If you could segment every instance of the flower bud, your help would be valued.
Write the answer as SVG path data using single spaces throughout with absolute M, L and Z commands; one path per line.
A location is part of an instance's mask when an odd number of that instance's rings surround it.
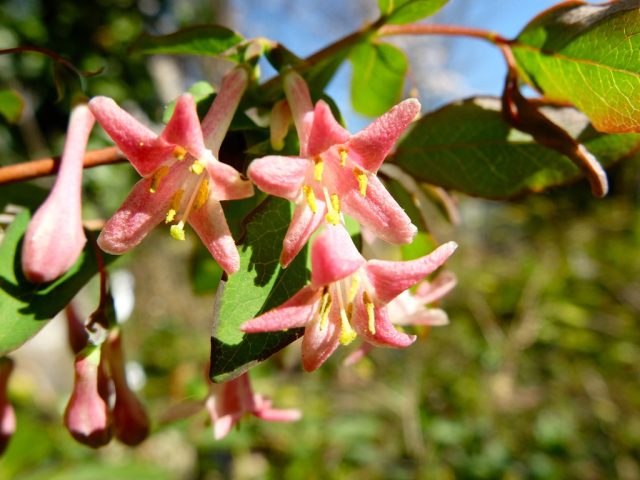
M 81 182 L 84 156 L 89 135 L 94 123 L 94 118 L 86 105 L 79 105 L 72 111 L 69 123 L 68 132 L 58 174 L 53 188 L 45 201 L 36 212 L 30 222 L 24 237 L 22 249 L 22 269 L 26 278 L 33 283 L 44 283 L 52 281 L 64 274 L 77 260 L 86 242 L 86 238 L 82 227 L 81 208 Z
M 136 446 L 146 439 L 150 432 L 150 420 L 143 405 L 133 391 L 129 388 L 126 378 L 125 364 L 119 331 L 112 331 L 108 339 L 108 360 L 115 391 L 115 404 L 113 410 L 115 433 L 118 440 L 129 446 Z
M 13 361 L 6 357 L 0 358 L 0 455 L 5 451 L 9 443 L 11 437 L 16 429 L 16 419 L 14 410 L 8 398 L 7 393 L 8 380 L 13 368 Z
M 64 424 L 75 440 L 92 448 L 96 448 L 106 445 L 112 439 L 112 420 L 107 402 L 101 396 L 98 390 L 98 375 L 100 360 L 100 349 L 96 347 L 88 347 L 76 356 L 74 363 L 75 374 L 73 391 L 66 408 L 64 416 Z

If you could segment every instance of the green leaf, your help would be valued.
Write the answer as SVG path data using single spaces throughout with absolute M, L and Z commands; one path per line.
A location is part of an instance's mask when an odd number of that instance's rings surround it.
M 400 142 L 395 155 L 395 163 L 414 176 L 416 180 L 460 191 L 471 195 L 492 198 L 507 198 L 530 191 L 540 191 L 552 186 L 566 183 L 581 176 L 579 169 L 566 157 L 557 152 L 536 143 L 531 136 L 510 127 L 502 117 L 500 99 L 491 97 L 478 97 L 451 104 L 421 118 L 407 136 Z M 542 107 L 543 113 L 583 144 L 605 167 L 622 158 L 633 153 L 640 148 L 640 134 L 607 135 L 596 131 L 583 114 L 571 108 Z
M 24 100 L 19 93 L 11 89 L 0 90 L 0 114 L 10 123 L 14 124 L 18 122 L 22 113 L 24 106 Z
M 144 33 L 133 45 L 131 51 L 139 51 L 145 54 L 171 54 L 194 55 L 206 55 L 217 56 L 221 55 L 231 48 L 243 41 L 243 37 L 234 31 L 218 25 L 201 25 L 182 29 L 169 35 L 154 36 Z
M 216 382 L 232 379 L 270 356 L 301 336 L 303 329 L 294 329 L 282 332 L 244 334 L 239 327 L 243 322 L 283 303 L 306 284 L 308 275 L 306 267 L 306 247 L 287 268 L 283 269 L 279 263 L 283 240 L 291 219 L 291 202 L 274 197 L 269 197 L 247 218 L 245 238 L 239 244 L 241 263 L 240 270 L 229 277 L 228 281 L 220 283 L 216 300 L 213 331 L 211 342 L 211 379 Z
M 98 271 L 94 240 L 90 238 L 78 261 L 60 278 L 48 284 L 36 285 L 27 281 L 22 274 L 20 255 L 22 244 L 22 238 L 29 222 L 30 214 L 25 210 L 17 216 L 7 231 L 0 248 L 0 356 L 13 351 L 38 332 L 48 321 L 65 307 L 75 295 Z M 103 257 L 106 264 L 115 258 L 104 253 Z M 92 232 L 86 232 L 89 237 Z
M 523 78 L 539 90 L 549 99 L 571 103 L 587 114 L 596 129 L 608 132 L 640 132 L 640 30 L 640 11 L 637 0 L 623 0 L 599 5 L 592 5 L 575 2 L 565 3 L 549 10 L 534 19 L 520 34 L 512 45 L 518 68 Z
M 382 43 L 361 43 L 353 48 L 350 56 L 353 66 L 353 77 L 351 85 L 351 94 L 354 107 L 358 112 L 371 116 L 377 116 L 383 114 L 399 101 L 401 96 L 406 72 L 408 66 L 406 57 L 402 51 L 393 45 Z
M 414 22 L 427 17 L 433 15 L 443 7 L 449 0 L 378 0 L 378 4 L 380 9 L 381 15 L 386 17 L 385 23 L 392 24 L 404 24 Z

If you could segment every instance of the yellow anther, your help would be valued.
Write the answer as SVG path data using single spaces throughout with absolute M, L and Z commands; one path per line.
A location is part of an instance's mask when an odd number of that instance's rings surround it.
M 359 191 L 362 196 L 366 196 L 366 192 L 368 183 L 368 178 L 367 174 L 358 168 L 356 168 L 353 170 L 359 185 Z
M 181 221 L 176 224 L 171 226 L 170 231 L 171 236 L 175 239 L 178 240 L 183 241 L 185 240 L 184 223 L 185 222 Z
M 206 165 L 202 162 L 199 160 L 195 160 L 189 168 L 190 171 L 195 174 L 198 175 L 202 174 L 205 169 Z
M 340 222 L 340 215 L 332 209 L 326 214 L 325 218 L 327 222 L 333 225 L 338 225 Z
M 342 345 L 347 345 L 351 343 L 357 336 L 355 330 L 351 326 L 347 314 L 344 309 L 340 309 L 341 323 L 341 330 L 340 334 L 339 341 Z
M 177 212 L 175 209 L 171 208 L 167 213 L 165 220 L 165 223 L 170 223 L 174 220 L 177 213 Z
M 332 304 L 332 298 L 327 291 L 323 296 L 321 306 L 319 312 L 321 320 L 320 325 L 320 330 L 324 330 L 327 327 L 329 314 Z
M 319 157 L 315 157 L 314 160 L 315 163 L 314 168 L 314 179 L 319 182 L 321 182 L 323 177 L 324 165 L 324 164 L 323 160 Z
M 375 335 L 376 331 L 375 324 L 375 315 L 374 304 L 370 299 L 366 291 L 363 294 L 363 299 L 365 306 L 367 314 L 368 320 L 368 328 L 371 334 Z
M 351 283 L 349 290 L 347 299 L 348 303 L 352 303 L 359 289 L 360 285 L 360 278 L 358 274 L 352 276 Z
M 183 195 L 184 195 L 184 189 L 180 189 L 175 192 L 175 193 L 172 198 L 170 206 L 171 209 L 178 211 L 180 207 Z
M 208 179 L 205 178 L 200 182 L 194 203 L 193 208 L 197 209 L 203 206 L 207 202 L 209 195 L 209 184 Z
M 331 205 L 333 209 L 336 213 L 340 213 L 341 209 L 340 208 L 340 202 L 339 198 L 337 194 L 332 194 L 330 197 L 331 201 Z
M 176 146 L 173 151 L 173 156 L 179 161 L 185 160 L 184 159 L 188 152 L 185 148 L 180 146 Z
M 340 157 L 340 166 L 344 167 L 345 165 L 346 167 L 346 163 L 348 156 L 348 154 L 346 149 L 340 149 L 339 153 Z
M 317 209 L 316 198 L 313 189 L 308 185 L 304 185 L 303 188 L 303 193 L 305 197 L 307 203 L 313 213 L 317 213 Z
M 155 193 L 159 187 L 162 179 L 168 174 L 169 170 L 168 166 L 162 166 L 154 172 L 149 190 L 150 193 Z

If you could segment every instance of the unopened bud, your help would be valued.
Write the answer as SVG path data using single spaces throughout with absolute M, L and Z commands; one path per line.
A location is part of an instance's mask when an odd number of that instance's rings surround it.
M 272 148 L 277 151 L 284 149 L 284 141 L 292 121 L 291 111 L 286 100 L 282 100 L 274 104 L 271 112 L 270 127 L 270 140 Z
M 56 182 L 48 197 L 36 212 L 30 222 L 24 237 L 22 249 L 22 267 L 25 277 L 33 283 L 44 283 L 52 281 L 64 274 L 77 260 L 86 242 L 86 237 L 83 231 L 81 213 L 81 182 L 84 156 L 89 135 L 94 123 L 94 117 L 85 105 L 76 106 L 71 114 L 65 146 Z
M 64 424 L 75 440 L 92 448 L 96 448 L 106 445 L 112 439 L 112 421 L 108 405 L 98 390 L 98 375 L 100 360 L 100 349 L 95 347 L 89 347 L 76 356 L 74 363 L 75 374 L 73 391 L 66 408 L 64 416 Z
M 8 380 L 13 369 L 13 361 L 6 357 L 0 358 L 0 455 L 4 453 L 12 436 L 15 432 L 16 428 L 16 417 L 13 407 L 9 401 L 7 393 Z

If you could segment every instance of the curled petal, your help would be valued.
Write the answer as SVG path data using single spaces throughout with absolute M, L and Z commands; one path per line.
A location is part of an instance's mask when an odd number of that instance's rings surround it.
M 207 168 L 211 181 L 211 186 L 212 194 L 218 200 L 236 200 L 251 197 L 254 193 L 253 186 L 250 180 L 243 176 L 231 166 L 216 160 L 212 158 L 207 164 Z
M 212 255 L 222 268 L 229 274 L 236 272 L 239 268 L 240 264 L 240 258 L 237 248 L 226 221 L 222 207 L 219 201 L 212 194 L 203 206 L 193 211 L 189 216 L 188 221 Z
M 292 220 L 284 239 L 280 262 L 285 267 L 289 265 L 304 246 L 323 220 L 326 210 L 325 203 L 318 199 L 315 200 L 317 209 L 314 214 L 310 207 L 303 203 L 299 203 L 296 207 Z
M 365 260 L 354 245 L 352 240 L 345 228 L 340 224 L 335 226 L 327 224 L 324 230 L 314 241 L 311 249 L 312 285 L 316 288 L 327 285 L 350 275 L 365 264 Z
M 98 96 L 89 101 L 89 108 L 102 127 L 139 173 L 143 176 L 151 175 L 174 151 L 175 145 L 165 141 L 117 105 L 111 98 Z
M 263 399 L 259 396 L 256 397 L 256 410 L 253 414 L 262 420 L 274 422 L 292 422 L 300 420 L 302 417 L 301 411 L 297 409 L 277 409 L 271 407 L 271 402 Z
M 142 179 L 135 185 L 127 198 L 122 205 L 106 223 L 98 239 L 98 244 L 105 252 L 113 254 L 122 254 L 140 243 L 148 233 L 154 227 L 165 217 L 174 194 L 181 184 L 188 171 L 178 162 L 171 167 L 170 172 L 162 179 L 156 193 L 149 192 L 153 181 L 151 177 Z
M 434 302 L 442 298 L 456 286 L 457 282 L 457 278 L 453 272 L 444 271 L 437 276 L 432 282 L 422 282 L 417 288 L 415 296 L 423 305 L 426 305 Z
M 309 156 L 314 156 L 319 154 L 336 144 L 341 144 L 350 139 L 350 133 L 339 124 L 335 119 L 329 106 L 324 101 L 320 100 L 315 107 L 312 126 L 310 132 L 308 142 L 307 152 Z
M 362 131 L 351 137 L 347 145 L 350 158 L 357 163 L 365 170 L 369 172 L 376 172 L 400 136 L 407 127 L 418 115 L 421 107 L 419 101 L 415 99 L 408 99 L 395 106 L 376 120 Z
M 400 322 L 395 322 L 395 324 L 400 325 L 425 326 L 443 326 L 449 324 L 449 319 L 447 314 L 444 310 L 437 308 L 424 308 L 406 317 Z
M 313 371 L 322 365 L 326 360 L 338 347 L 341 330 L 340 325 L 339 306 L 334 302 L 329 313 L 329 318 L 324 323 L 319 314 L 315 315 L 310 323 L 308 323 L 303 337 L 302 346 L 302 360 L 303 368 L 308 372 Z
M 354 302 L 352 322 L 353 327 L 359 335 L 363 337 L 367 342 L 377 346 L 384 346 L 398 348 L 405 348 L 414 342 L 416 338 L 414 335 L 408 335 L 397 330 L 390 321 L 386 307 L 375 305 L 373 306 L 374 324 L 375 328 L 371 328 L 369 316 L 363 300 L 362 295 L 357 295 Z
M 442 245 L 430 254 L 415 260 L 402 262 L 377 260 L 371 260 L 367 262 L 365 269 L 369 280 L 375 289 L 377 299 L 383 303 L 387 303 L 434 271 L 444 263 L 457 248 L 457 244 L 453 241 Z
M 200 158 L 205 150 L 200 123 L 197 113 L 196 105 L 192 96 L 188 93 L 182 95 L 177 99 L 173 113 L 170 119 L 160 137 L 168 143 L 183 147 L 192 155 L 196 158 Z
M 305 175 L 310 166 L 310 160 L 296 157 L 272 156 L 267 156 L 254 160 L 248 168 L 248 176 L 256 185 L 261 190 L 266 193 L 294 201 L 298 198 L 300 191 L 305 179 Z
M 412 224 L 411 220 L 375 175 L 367 175 L 366 196 L 361 195 L 355 175 L 347 171 L 344 175 L 336 178 L 335 184 L 338 190 L 344 212 L 353 217 L 383 240 L 392 243 L 410 243 L 417 232 L 417 228 Z
M 248 333 L 277 331 L 292 328 L 301 327 L 307 324 L 317 307 L 317 303 L 322 293 L 308 285 L 299 291 L 295 295 L 283 304 L 253 319 L 243 323 L 241 327 L 242 331 Z

